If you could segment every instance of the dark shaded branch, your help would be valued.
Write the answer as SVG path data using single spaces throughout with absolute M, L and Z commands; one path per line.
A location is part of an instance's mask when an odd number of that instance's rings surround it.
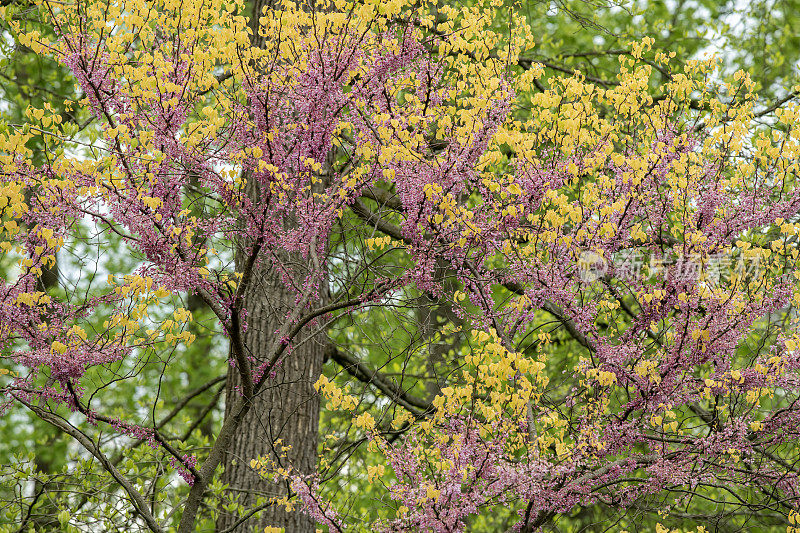
M 352 376 L 366 384 L 372 385 L 379 389 L 392 401 L 402 406 L 417 417 L 424 415 L 424 413 L 432 411 L 433 407 L 430 403 L 411 395 L 401 387 L 397 385 L 379 371 L 362 362 L 353 356 L 337 349 L 331 348 L 328 355 Z

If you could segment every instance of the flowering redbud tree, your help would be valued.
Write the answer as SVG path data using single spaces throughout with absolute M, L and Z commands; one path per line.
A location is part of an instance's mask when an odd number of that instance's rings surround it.
M 542 68 L 524 57 L 534 39 L 525 17 L 490 4 L 428 9 L 407 1 L 256 4 L 258 16 L 247 19 L 242 1 L 41 1 L 42 27 L 32 32 L 13 22 L 19 42 L 69 68 L 83 97 L 72 105 L 89 109 L 94 136 L 67 131 L 49 108 L 29 110 L 27 125 L 6 125 L 0 138 L 2 243 L 8 266 L 0 293 L 0 344 L 4 367 L 4 417 L 26 410 L 52 425 L 81 449 L 71 467 L 104 481 L 102 492 L 65 495 L 62 527 L 92 530 L 339 530 L 390 531 L 539 530 L 580 509 L 659 511 L 664 519 L 717 506 L 741 527 L 754 515 L 791 530 L 798 517 L 798 368 L 796 236 L 800 228 L 798 113 L 791 91 L 778 105 L 761 108 L 746 74 L 717 81 L 713 59 L 671 69 L 672 54 L 651 51 L 651 40 L 631 44 L 614 83 L 601 88 L 580 74 L 544 80 Z M 118 382 L 133 381 L 138 395 L 157 405 L 161 374 L 178 363 L 199 331 L 226 339 L 229 349 L 224 422 L 200 440 L 166 432 L 156 410 L 109 410 Z M 61 291 L 45 291 L 38 279 L 57 256 L 70 256 L 74 269 L 103 276 L 64 276 Z M 214 319 L 200 326 L 182 301 L 198 297 Z M 130 256 L 121 272 L 103 258 L 110 242 Z M 46 145 L 46 165 L 34 164 L 27 142 L 36 135 Z M 388 338 L 412 329 L 406 349 Z M 436 383 L 417 374 L 433 366 Z M 318 438 L 319 413 L 330 432 Z M 211 394 L 219 380 L 191 395 Z M 14 519 L 26 526 L 25 506 Z M 635 527 L 622 513 L 614 521 Z

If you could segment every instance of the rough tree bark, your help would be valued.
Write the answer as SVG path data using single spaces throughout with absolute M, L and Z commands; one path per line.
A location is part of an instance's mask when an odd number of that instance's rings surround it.
M 269 458 L 284 468 L 290 464 L 295 471 L 310 473 L 316 467 L 317 451 L 317 437 L 320 403 L 313 384 L 321 373 L 323 359 L 324 345 L 319 339 L 313 339 L 294 349 L 255 397 L 248 419 L 239 427 L 225 456 L 223 482 L 228 484 L 230 493 L 238 496 L 246 511 L 254 507 L 259 496 L 273 497 L 287 495 L 288 488 L 284 482 L 267 482 L 250 465 L 250 461 L 259 457 Z M 262 268 L 254 277 L 255 282 L 245 294 L 248 327 L 243 336 L 244 343 L 250 354 L 259 362 L 269 357 L 266 352 L 272 344 L 274 332 L 294 302 L 294 296 L 284 288 L 276 272 Z M 235 531 L 263 531 L 265 526 L 283 527 L 289 532 L 306 533 L 315 531 L 314 521 L 299 512 L 287 512 L 283 505 L 270 505 L 257 517 L 248 519 L 237 527 Z M 228 401 L 226 407 L 226 416 L 238 393 L 240 378 L 238 372 L 229 372 L 227 386 Z M 218 532 L 233 527 L 240 517 L 233 513 L 222 513 L 217 523 Z M 283 445 L 291 448 L 287 452 L 282 450 Z

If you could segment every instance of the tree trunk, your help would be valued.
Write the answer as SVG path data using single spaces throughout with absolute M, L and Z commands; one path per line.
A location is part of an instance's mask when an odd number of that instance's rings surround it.
M 321 333 L 314 338 L 303 342 L 286 356 L 255 397 L 248 417 L 238 429 L 223 460 L 224 470 L 222 481 L 228 485 L 227 491 L 243 505 L 243 515 L 222 510 L 217 522 L 217 531 L 224 531 L 235 526 L 236 532 L 263 531 L 266 526 L 285 528 L 286 533 L 315 533 L 316 525 L 312 518 L 296 510 L 288 512 L 285 504 L 268 505 L 263 511 L 239 523 L 252 509 L 259 506 L 258 499 L 283 498 L 289 493 L 288 483 L 280 478 L 270 482 L 249 465 L 253 459 L 261 458 L 283 468 L 291 467 L 293 472 L 307 474 L 314 472 L 316 467 L 320 399 L 313 385 L 321 374 L 325 347 Z M 245 303 L 247 328 L 241 336 L 246 352 L 254 362 L 254 367 L 270 358 L 275 333 L 295 304 L 295 295 L 286 289 L 277 272 L 269 266 L 258 266 L 245 293 Z M 259 19 L 264 8 L 271 8 L 275 0 L 254 0 L 250 22 L 253 46 L 261 46 L 263 38 L 259 34 Z M 238 397 L 241 380 L 238 372 L 230 371 L 226 386 L 226 418 Z M 263 198 L 262 191 L 256 180 L 248 180 L 248 196 L 256 203 Z M 244 256 L 237 252 L 236 261 L 237 272 L 243 271 Z M 303 260 L 286 254 L 281 259 L 286 264 Z M 293 221 L 284 221 L 284 225 L 291 225 Z
M 222 510 L 217 522 L 217 531 L 224 531 L 235 526 L 237 532 L 263 531 L 266 526 L 283 527 L 287 533 L 314 533 L 316 529 L 314 521 L 298 511 L 287 511 L 284 504 L 274 504 L 237 525 L 248 512 L 259 505 L 258 498 L 282 498 L 289 493 L 288 483 L 281 479 L 270 481 L 261 476 L 250 464 L 252 460 L 261 458 L 282 468 L 291 467 L 293 472 L 309 474 L 316 470 L 317 440 L 320 406 L 319 396 L 313 386 L 321 373 L 325 347 L 322 333 L 306 341 L 302 334 L 294 340 L 296 345 L 266 380 L 255 397 L 247 419 L 238 428 L 225 455 L 222 482 L 228 484 L 228 493 L 244 506 L 242 514 Z M 287 290 L 278 273 L 266 262 L 257 267 L 244 294 L 247 326 L 242 336 L 245 352 L 251 359 L 254 368 L 269 360 L 275 345 L 275 333 L 283 324 L 288 314 L 296 305 L 295 294 Z M 226 389 L 226 418 L 239 396 L 240 374 L 234 370 L 228 373 Z M 263 200 L 261 188 L 255 179 L 247 184 L 249 197 L 256 203 Z M 303 259 L 285 252 L 280 259 L 283 265 L 303 265 Z M 244 271 L 244 256 L 241 245 L 235 259 L 238 272 Z M 302 278 L 304 268 L 296 268 L 297 277 Z M 291 225 L 293 221 L 284 221 L 285 226 Z
M 287 494 L 288 488 L 285 481 L 272 482 L 265 480 L 250 465 L 251 460 L 261 457 L 274 461 L 277 465 L 285 468 L 290 464 L 294 471 L 308 474 L 315 470 L 317 455 L 317 438 L 320 403 L 313 384 L 321 373 L 324 345 L 316 338 L 294 349 L 277 369 L 274 377 L 266 377 L 267 381 L 256 396 L 248 419 L 239 428 L 223 461 L 225 470 L 221 480 L 229 485 L 228 491 L 243 504 L 245 513 L 256 505 L 258 497 L 281 497 Z M 270 356 L 266 352 L 273 343 L 273 337 L 290 307 L 294 305 L 294 296 L 284 288 L 275 272 L 263 269 L 254 276 L 254 283 L 246 293 L 247 329 L 243 335 L 244 346 L 256 361 L 263 361 Z M 251 518 L 239 526 L 235 531 L 263 531 L 265 526 L 283 527 L 289 532 L 306 533 L 316 531 L 314 521 L 297 511 L 287 512 L 284 505 L 273 505 L 266 508 L 259 516 Z M 228 373 L 226 416 L 239 392 L 240 378 L 238 372 L 232 371 Z M 222 513 L 217 522 L 218 532 L 230 528 L 240 518 L 234 513 Z M 290 446 L 290 450 L 282 451 L 282 446 Z

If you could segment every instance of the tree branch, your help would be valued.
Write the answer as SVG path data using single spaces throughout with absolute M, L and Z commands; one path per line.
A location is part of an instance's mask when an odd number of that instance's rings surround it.
M 387 377 L 377 370 L 362 362 L 353 356 L 331 347 L 329 357 L 336 362 L 351 375 L 364 383 L 374 386 L 380 390 L 392 401 L 405 408 L 416 417 L 422 417 L 434 407 L 428 402 L 409 394 L 405 390 L 394 383 Z
M 90 438 L 67 421 L 39 407 L 29 403 L 14 394 L 15 398 L 32 411 L 41 419 L 69 435 L 79 443 L 96 458 L 126 492 L 131 499 L 135 511 L 142 517 L 149 529 L 155 533 L 162 533 L 163 529 L 159 525 L 148 509 L 147 503 L 141 493 L 124 477 L 101 451 Z

